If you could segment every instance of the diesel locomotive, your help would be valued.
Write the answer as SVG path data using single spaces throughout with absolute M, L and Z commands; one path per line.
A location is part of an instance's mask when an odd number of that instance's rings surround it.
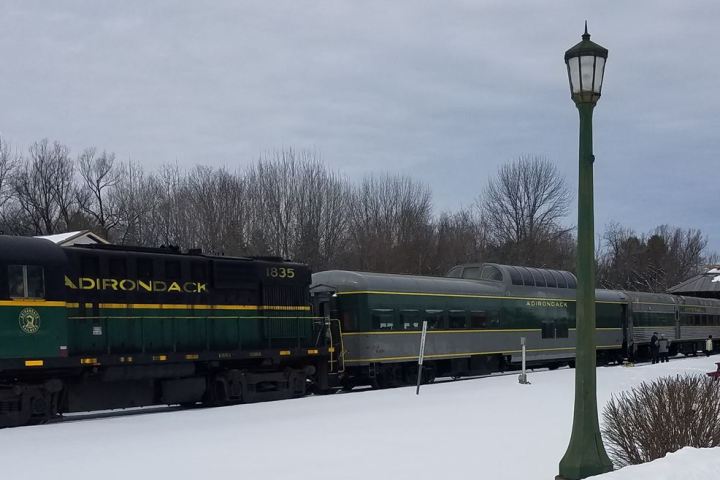
M 0 236 L 0 427 L 44 422 L 62 413 L 163 404 L 224 404 L 303 396 L 308 388 L 328 389 L 328 367 L 334 365 L 332 333 L 325 319 L 313 317 L 308 290 L 312 274 L 307 266 L 275 258 L 238 258 L 204 255 L 198 251 L 183 253 L 171 248 L 134 248 L 104 245 L 61 247 L 45 239 Z

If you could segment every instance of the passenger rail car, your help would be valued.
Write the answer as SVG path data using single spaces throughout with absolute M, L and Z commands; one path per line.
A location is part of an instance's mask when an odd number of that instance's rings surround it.
M 313 316 L 309 302 L 310 271 L 307 266 L 274 258 L 237 258 L 202 255 L 198 250 L 185 255 L 175 250 L 102 246 L 61 247 L 43 239 L 0 236 L 0 427 L 42 422 L 62 413 L 158 404 L 218 404 L 290 397 L 304 394 L 308 385 L 326 386 L 329 348 L 324 320 Z
M 412 382 L 417 374 L 416 365 L 422 321 L 428 321 L 425 376 L 430 380 L 437 375 L 456 376 L 515 368 L 521 360 L 521 338 L 525 338 L 529 365 L 554 367 L 564 364 L 573 364 L 575 355 L 575 277 L 569 272 L 492 264 L 472 264 L 454 267 L 446 278 L 339 271 L 320 272 L 313 275 L 312 291 L 319 313 L 339 319 L 342 326 L 346 386 L 365 384 L 389 386 Z M 653 333 L 663 334 L 670 339 L 673 353 L 695 354 L 710 333 L 715 339 L 720 333 L 720 301 L 669 295 L 597 289 L 596 294 L 596 341 L 599 362 L 604 363 L 649 355 L 649 341 Z

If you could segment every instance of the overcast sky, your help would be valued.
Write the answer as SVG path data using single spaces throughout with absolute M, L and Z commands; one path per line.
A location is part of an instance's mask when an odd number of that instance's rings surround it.
M 596 232 L 613 220 L 643 232 L 661 223 L 700 228 L 709 235 L 712 249 L 720 251 L 720 180 L 718 158 L 720 139 L 720 1 L 691 1 L 423 1 L 419 0 L 307 1 L 51 1 L 3 0 L 0 4 L 0 134 L 20 150 L 43 137 L 64 142 L 76 153 L 92 145 L 153 167 L 169 162 L 241 168 L 271 150 L 286 147 L 315 149 L 329 166 L 354 179 L 370 172 L 404 172 L 431 185 L 437 212 L 469 205 L 499 166 L 524 154 L 544 155 L 555 162 L 576 190 L 578 114 L 570 99 L 563 53 L 580 39 L 585 18 L 593 40 L 610 49 L 602 97 L 594 113 Z

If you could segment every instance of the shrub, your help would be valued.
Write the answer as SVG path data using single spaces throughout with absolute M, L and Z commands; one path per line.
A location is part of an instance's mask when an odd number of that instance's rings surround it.
M 603 435 L 608 451 L 617 466 L 644 463 L 661 457 L 687 446 L 700 448 L 720 446 L 720 381 L 701 375 L 672 376 L 641 383 L 630 391 L 614 395 L 605 408 L 603 414 L 604 421 Z

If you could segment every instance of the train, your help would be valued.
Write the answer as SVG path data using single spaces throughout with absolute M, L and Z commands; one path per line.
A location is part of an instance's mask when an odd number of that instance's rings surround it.
M 100 245 L 59 246 L 43 238 L 0 236 L 0 428 L 43 423 L 68 413 L 154 405 L 211 406 L 291 398 L 365 386 L 386 388 L 415 382 L 422 322 L 429 322 L 422 381 L 431 382 L 437 377 L 457 377 L 514 369 L 520 363 L 520 341 L 524 338 L 530 366 L 554 368 L 574 363 L 576 278 L 570 272 L 486 263 L 461 265 L 450 270 L 445 278 L 334 270 L 312 273 L 307 265 L 277 257 L 236 257 L 209 255 L 197 250 Z M 709 334 L 720 338 L 720 300 L 599 289 L 596 293 L 598 362 L 609 363 L 646 356 L 650 337 L 655 331 L 670 338 L 672 353 L 696 354 Z
M 575 350 L 575 300 L 576 277 L 571 272 L 491 263 L 454 266 L 444 278 L 345 271 L 327 271 L 313 274 L 312 290 L 318 312 L 341 321 L 344 383 L 349 389 L 356 385 L 395 386 L 415 382 L 422 321 L 428 322 L 422 378 L 430 382 L 437 376 L 454 377 L 516 369 L 521 362 L 522 342 L 526 348 L 527 364 L 532 367 L 556 368 L 565 365 L 574 366 Z M 596 289 L 596 332 L 597 360 L 600 365 L 638 360 L 650 357 L 650 340 L 653 334 L 664 335 L 670 342 L 670 354 L 694 355 L 703 349 L 709 335 L 716 339 L 720 334 L 720 300 L 666 294 Z

